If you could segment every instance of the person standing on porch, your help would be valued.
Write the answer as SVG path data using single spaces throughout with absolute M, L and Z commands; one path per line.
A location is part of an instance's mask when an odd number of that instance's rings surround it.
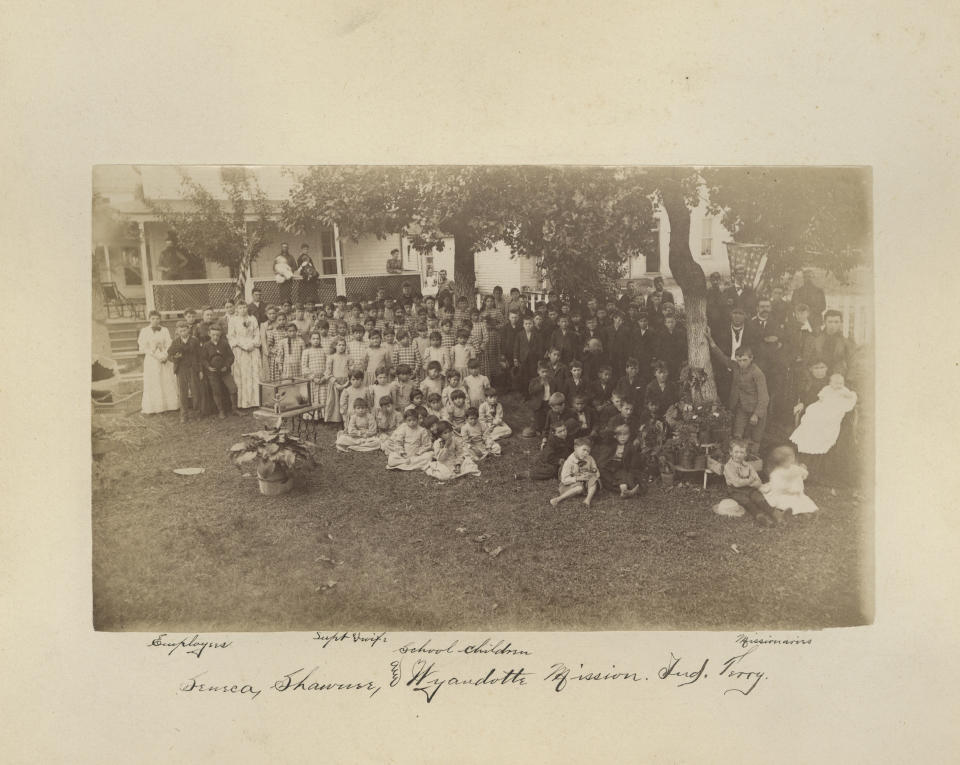
M 255 287 L 252 291 L 252 302 L 248 304 L 248 314 L 257 319 L 258 325 L 262 326 L 266 324 L 268 320 L 267 311 L 267 306 L 262 301 L 262 294 L 260 289 Z
M 234 362 L 232 371 L 237 390 L 237 409 L 245 409 L 259 405 L 259 389 L 261 364 L 260 353 L 261 336 L 256 318 L 248 315 L 247 304 L 240 302 L 236 307 L 236 314 L 229 317 L 227 332 L 228 343 L 234 354 Z
M 300 248 L 295 275 L 299 275 L 302 281 L 296 285 L 297 302 L 315 302 L 318 298 L 318 280 L 319 274 L 310 255 L 308 243 L 302 243 Z
M 281 245 L 280 253 L 274 258 L 273 271 L 274 269 L 275 280 L 278 284 L 280 292 L 280 302 L 292 302 L 293 275 L 297 268 L 297 264 L 292 256 L 289 252 L 288 244 L 284 242 Z
M 178 387 L 173 362 L 168 359 L 167 351 L 172 343 L 172 339 L 168 330 L 160 324 L 160 313 L 152 310 L 149 315 L 149 325 L 141 330 L 138 337 L 139 352 L 144 354 L 143 371 L 143 393 L 141 410 L 144 415 L 179 409 Z

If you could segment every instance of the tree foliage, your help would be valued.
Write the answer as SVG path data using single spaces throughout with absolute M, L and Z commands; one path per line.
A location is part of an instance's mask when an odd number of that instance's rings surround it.
M 178 247 L 193 256 L 208 259 L 230 268 L 235 273 L 245 270 L 269 242 L 276 229 L 272 209 L 253 172 L 241 167 L 223 167 L 220 173 L 225 200 L 220 199 L 182 171 L 182 197 L 190 203 L 191 210 L 175 211 L 169 203 L 146 198 L 142 199 L 175 234 Z
M 821 267 L 842 278 L 852 267 L 866 263 L 871 249 L 871 196 L 869 172 L 862 168 L 824 167 L 817 168 L 799 167 L 766 168 L 758 167 L 703 168 L 702 173 L 712 214 L 720 214 L 722 223 L 738 242 L 768 245 L 768 267 L 772 276 L 807 265 Z
M 474 283 L 474 256 L 503 241 L 516 254 L 537 259 L 547 270 L 553 283 L 562 288 L 599 289 L 618 277 L 627 258 L 657 244 L 654 240 L 652 193 L 649 174 L 640 169 L 596 168 L 470 166 L 414 166 L 406 167 L 314 167 L 298 177 L 298 182 L 283 206 L 283 226 L 299 232 L 336 223 L 342 235 L 356 240 L 365 235 L 388 236 L 403 231 L 417 251 L 444 250 L 445 239 L 455 239 L 455 282 L 470 291 Z

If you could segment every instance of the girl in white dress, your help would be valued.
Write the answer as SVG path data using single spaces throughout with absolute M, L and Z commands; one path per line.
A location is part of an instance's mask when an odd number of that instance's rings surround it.
M 141 330 L 138 337 L 139 352 L 144 354 L 143 371 L 143 380 L 142 413 L 147 414 L 179 409 L 178 385 L 174 372 L 174 363 L 167 360 L 167 350 L 173 341 L 167 329 L 160 325 L 160 313 L 152 310 L 149 315 L 150 324 Z
M 829 377 L 829 385 L 823 388 L 818 395 L 818 401 L 807 407 L 800 423 L 790 437 L 801 453 L 818 455 L 827 453 L 835 444 L 839 436 L 843 419 L 846 413 L 854 409 L 857 401 L 857 394 L 845 387 L 843 374 L 835 373 Z
M 804 465 L 797 463 L 793 449 L 787 445 L 773 449 L 772 457 L 775 467 L 770 471 L 769 482 L 761 486 L 760 490 L 769 505 L 782 510 L 790 510 L 795 515 L 815 512 L 819 508 L 804 492 L 804 481 L 809 473 Z
M 438 426 L 439 438 L 433 443 L 433 460 L 424 467 L 424 473 L 440 481 L 447 481 L 467 475 L 480 475 L 480 471 L 463 439 L 456 435 L 450 423 L 442 420 Z
M 418 413 L 412 408 L 404 413 L 404 423 L 395 430 L 388 443 L 386 450 L 388 454 L 387 469 L 395 469 L 408 471 L 417 470 L 422 470 L 429 465 L 432 457 L 430 432 L 419 425 Z
M 227 338 L 234 355 L 234 362 L 232 372 L 238 393 L 238 410 L 259 406 L 260 391 L 259 390 L 261 363 L 260 347 L 261 343 L 261 335 L 257 319 L 248 315 L 247 305 L 241 301 L 236 305 L 236 314 L 228 318 Z

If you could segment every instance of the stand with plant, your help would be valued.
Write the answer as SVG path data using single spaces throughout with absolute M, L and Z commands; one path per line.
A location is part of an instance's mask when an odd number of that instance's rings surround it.
M 307 468 L 316 466 L 316 462 L 309 446 L 299 438 L 278 428 L 243 434 L 243 441 L 234 444 L 230 449 L 230 459 L 241 472 L 255 466 L 261 493 L 265 495 L 279 495 L 291 490 L 298 475 Z

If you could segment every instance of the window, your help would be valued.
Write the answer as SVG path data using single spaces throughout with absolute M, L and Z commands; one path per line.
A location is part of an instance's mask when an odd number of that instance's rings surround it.
M 320 271 L 323 275 L 334 275 L 337 273 L 336 252 L 332 229 L 326 229 L 320 233 L 321 256 Z
M 708 217 L 704 217 L 702 221 L 700 256 L 703 258 L 708 258 L 712 256 L 712 218 Z
M 124 283 L 128 286 L 143 285 L 141 260 L 139 248 L 129 247 L 122 248 L 122 260 L 124 276 Z

